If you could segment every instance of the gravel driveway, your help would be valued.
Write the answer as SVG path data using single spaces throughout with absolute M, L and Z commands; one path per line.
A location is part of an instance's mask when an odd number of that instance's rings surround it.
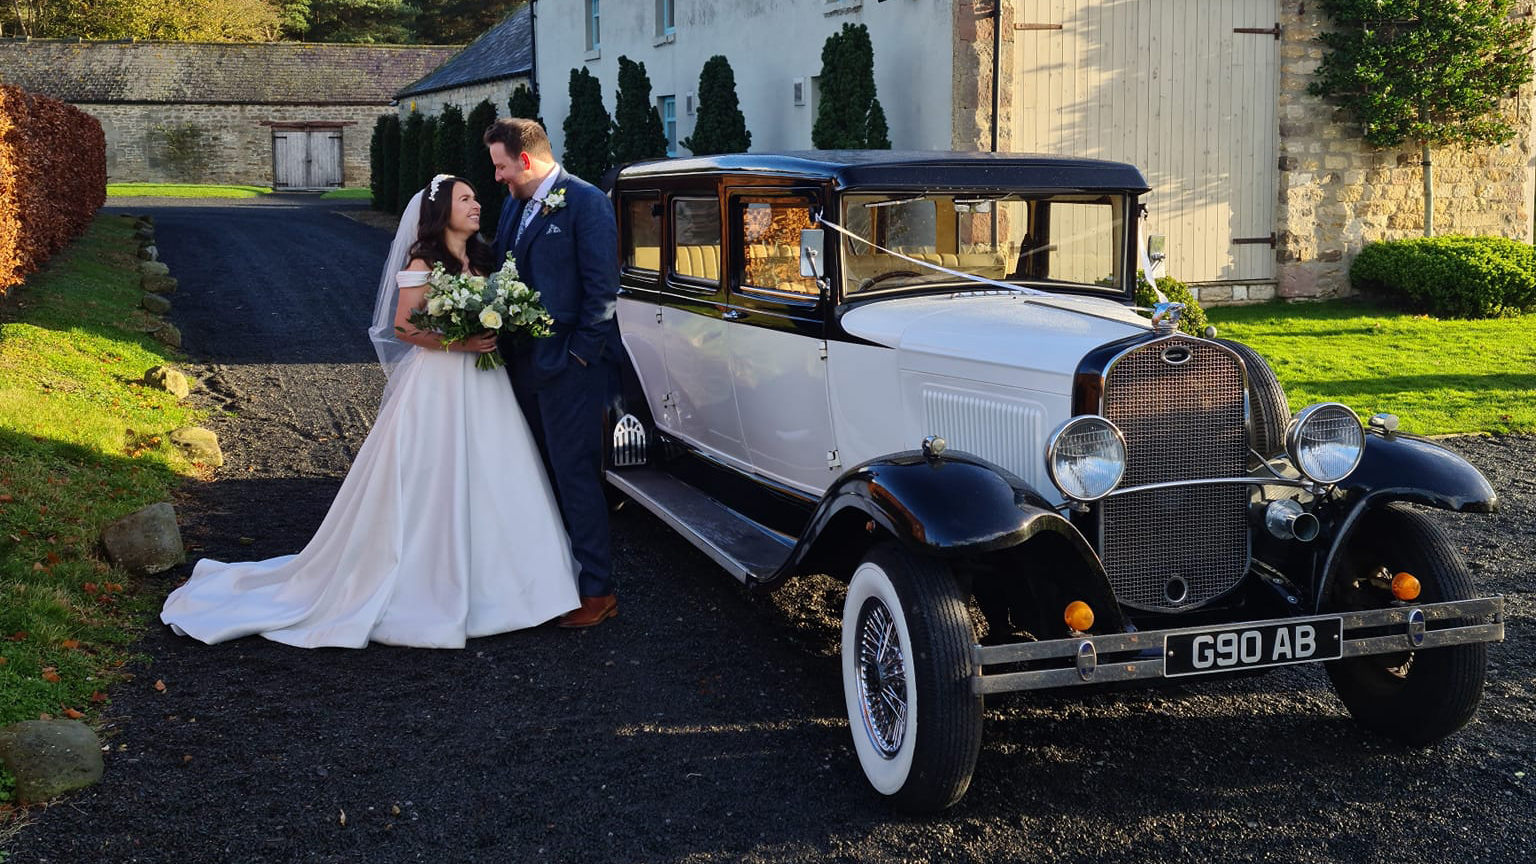
M 836 583 L 806 579 L 767 598 L 749 598 L 710 562 L 637 507 L 620 512 L 614 524 L 622 616 L 587 633 L 546 628 L 472 641 L 462 652 L 389 648 L 302 651 L 252 638 L 209 648 L 152 626 L 141 647 L 150 659 L 106 706 L 110 752 L 103 783 L 41 813 L 14 843 L 8 864 L 108 862 L 785 862 L 1021 861 L 1532 862 L 1536 831 L 1536 654 L 1531 577 L 1536 545 L 1536 438 L 1447 441 L 1486 472 L 1505 503 L 1498 516 L 1443 516 L 1485 589 L 1507 595 L 1507 642 L 1492 647 L 1489 686 L 1475 722 L 1431 749 L 1405 752 L 1355 728 L 1319 668 L 1289 667 L 1262 677 L 1155 691 L 1059 696 L 1012 696 L 989 703 L 984 748 L 968 797 L 938 819 L 894 816 L 864 786 L 843 716 L 837 657 Z M 155 208 L 161 252 L 182 284 L 174 312 L 209 403 L 233 410 L 213 421 L 229 460 L 213 483 L 190 486 L 178 506 L 192 554 L 239 560 L 297 551 L 317 526 L 369 424 L 381 382 L 364 330 L 388 236 L 315 206 Z M 166 591 L 190 571 L 183 567 L 149 589 Z

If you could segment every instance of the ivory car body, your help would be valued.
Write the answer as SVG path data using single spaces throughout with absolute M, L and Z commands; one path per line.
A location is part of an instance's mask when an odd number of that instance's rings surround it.
M 1133 306 L 1142 174 L 1127 164 L 1055 157 L 977 153 L 808 152 L 672 160 L 626 167 L 613 182 L 623 264 L 618 312 L 626 352 L 621 403 L 612 414 L 607 474 L 614 488 L 653 512 L 752 590 L 770 590 L 801 573 L 828 573 L 849 582 L 843 610 L 843 686 L 856 753 L 873 788 L 907 810 L 940 810 L 963 796 L 979 752 L 984 694 L 1251 672 L 1289 663 L 1325 662 L 1346 706 L 1362 724 L 1407 744 L 1429 743 L 1470 720 L 1481 694 L 1486 642 L 1502 639 L 1502 598 L 1477 596 L 1466 567 L 1430 517 L 1404 504 L 1489 512 L 1497 499 L 1476 469 L 1434 444 L 1396 433 L 1393 417 L 1362 421 L 1342 404 L 1309 405 L 1293 415 L 1269 366 L 1245 345 L 1177 330 L 1178 304 L 1163 304 L 1151 321 Z

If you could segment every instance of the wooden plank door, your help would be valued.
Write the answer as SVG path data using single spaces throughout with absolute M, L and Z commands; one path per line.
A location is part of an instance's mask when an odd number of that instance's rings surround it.
M 274 189 L 291 189 L 304 188 L 308 181 L 308 134 L 305 130 L 288 129 L 273 131 Z

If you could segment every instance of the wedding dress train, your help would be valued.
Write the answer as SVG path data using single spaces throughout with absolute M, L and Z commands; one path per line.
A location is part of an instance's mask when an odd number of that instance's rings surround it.
M 534 626 L 580 606 L 576 569 L 542 461 L 503 370 L 477 371 L 472 353 L 415 349 L 391 372 L 390 393 L 322 525 L 302 552 L 265 561 L 236 563 L 199 560 L 190 579 L 168 597 L 160 617 L 177 632 L 210 644 L 253 634 L 298 647 L 363 647 L 370 641 L 402 646 L 461 648 L 467 639 Z

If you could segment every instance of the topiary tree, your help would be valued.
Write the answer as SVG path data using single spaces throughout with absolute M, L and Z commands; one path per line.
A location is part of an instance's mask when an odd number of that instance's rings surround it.
M 750 148 L 751 134 L 746 127 L 743 113 L 740 108 L 732 69 L 725 55 L 715 55 L 705 63 L 699 80 L 697 121 L 692 135 L 679 143 L 696 155 L 743 152 Z
M 464 115 L 457 106 L 449 105 L 444 108 L 438 120 L 435 150 L 438 165 L 436 173 L 444 173 L 460 176 L 466 175 L 465 144 L 467 135 Z
M 421 142 L 425 120 L 419 112 L 412 110 L 401 125 L 401 132 L 399 152 L 399 177 L 395 212 L 402 212 L 412 197 L 424 184 L 419 181 Z
M 525 85 L 520 84 L 511 94 L 508 101 L 509 116 L 518 118 L 533 119 L 547 130 L 547 126 L 540 114 L 540 97 Z
M 565 168 L 580 177 L 594 183 L 599 182 L 612 163 L 610 145 L 611 118 L 602 103 L 600 81 L 584 68 L 572 69 L 569 86 L 571 109 L 563 125 L 566 146 L 562 161 Z
M 416 188 L 421 188 L 427 185 L 431 178 L 440 172 L 437 148 L 437 132 L 440 124 L 438 118 L 434 116 L 425 118 L 422 129 Z
M 463 176 L 473 184 L 482 206 L 481 219 L 482 231 L 488 234 L 494 233 L 506 193 L 504 188 L 494 181 L 494 168 L 491 164 L 488 151 L 483 142 L 484 131 L 497 121 L 496 107 L 488 100 L 484 100 L 472 109 L 468 119 L 464 147 L 466 169 Z
M 877 98 L 873 72 L 873 48 L 866 25 L 845 24 L 839 33 L 829 36 L 823 48 L 820 81 L 820 101 L 812 131 L 813 145 L 820 149 L 889 149 L 890 143 L 884 113 Z
M 1326 51 L 1308 92 L 1334 99 L 1363 124 L 1365 141 L 1376 147 L 1396 147 L 1409 140 L 1419 143 L 1423 159 L 1424 236 L 1433 236 L 1433 199 L 1432 146 L 1468 146 L 1508 143 L 1517 133 L 1511 117 L 1500 109 L 1500 100 L 1511 96 L 1533 76 L 1529 53 L 1532 24 L 1529 18 L 1511 19 L 1512 0 L 1324 0 L 1320 3 L 1338 29 L 1320 36 Z
M 618 59 L 618 87 L 611 140 L 612 164 L 620 165 L 645 159 L 666 158 L 668 143 L 657 108 L 651 101 L 651 85 L 643 63 L 632 61 L 622 54 Z
M 401 129 L 397 114 L 386 114 L 377 119 L 370 146 L 370 184 L 372 192 L 371 208 L 384 212 L 397 212 L 400 174 L 399 162 Z

